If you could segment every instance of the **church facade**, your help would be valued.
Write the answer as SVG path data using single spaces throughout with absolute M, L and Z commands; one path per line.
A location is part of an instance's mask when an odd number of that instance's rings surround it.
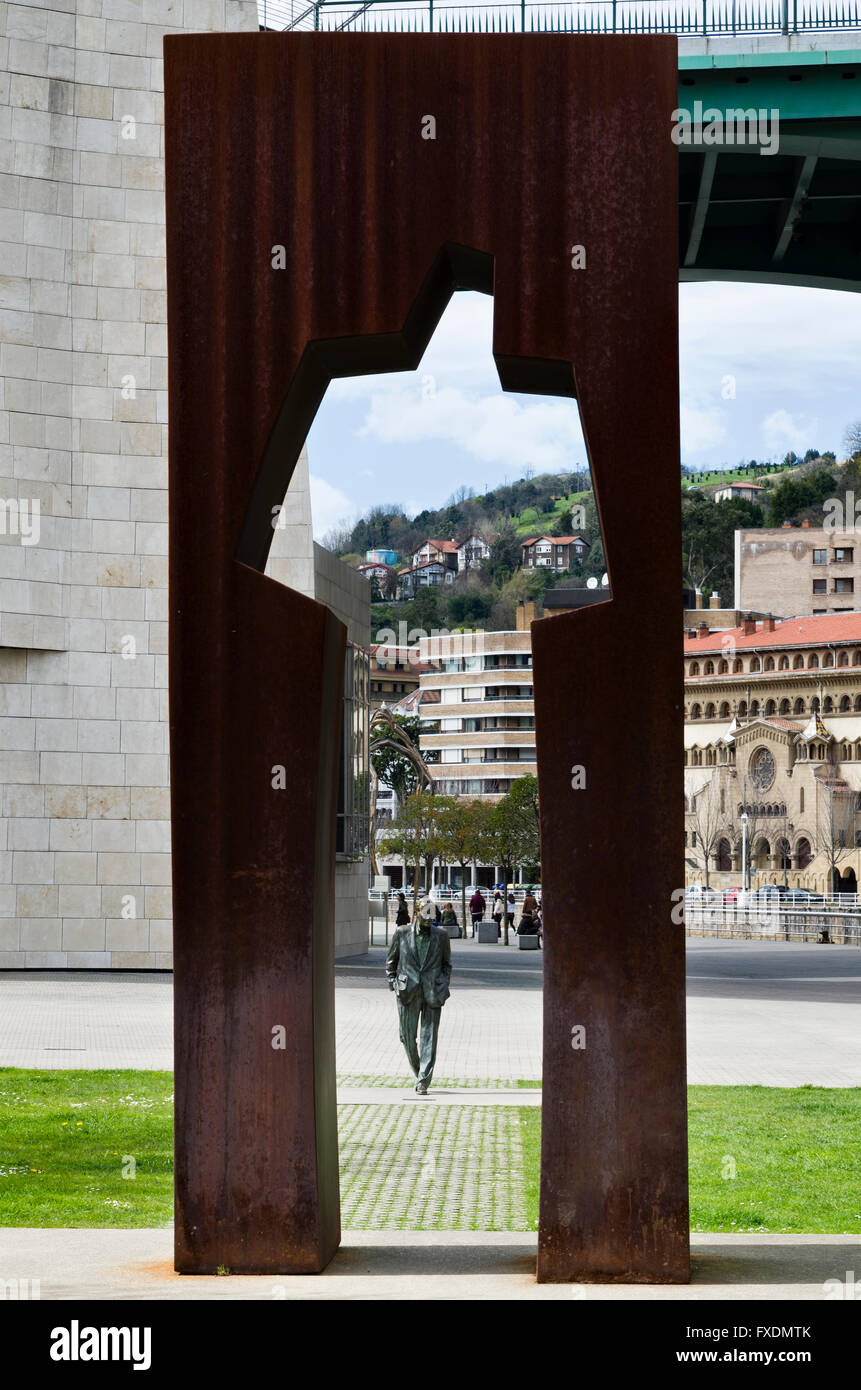
M 737 628 L 713 632 L 704 623 L 687 633 L 684 645 L 685 697 L 685 739 L 684 766 L 686 880 L 720 890 L 743 885 L 743 870 L 746 863 L 752 889 L 773 883 L 820 892 L 856 891 L 861 872 L 861 612 L 786 619 L 743 620 Z

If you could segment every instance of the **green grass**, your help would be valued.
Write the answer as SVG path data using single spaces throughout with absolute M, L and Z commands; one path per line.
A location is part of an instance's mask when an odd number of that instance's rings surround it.
M 0 1072 L 0 1226 L 141 1227 L 166 1225 L 172 1218 L 173 1186 L 173 1077 L 171 1072 L 122 1070 L 40 1071 L 2 1068 Z
M 172 1073 L 142 1071 L 37 1071 L 0 1068 L 0 1226 L 131 1227 L 168 1225 L 172 1216 Z M 861 1233 L 861 1089 L 693 1086 L 689 1090 L 691 1222 L 693 1231 Z M 527 1205 L 527 1229 L 537 1226 L 541 1112 L 537 1106 L 517 1109 L 523 1153 L 522 1183 Z M 541 1083 L 520 1080 L 520 1088 L 535 1088 Z M 352 1162 L 362 1165 L 358 1150 Z M 343 1181 L 356 1178 L 345 1171 Z
M 691 1086 L 688 1091 L 691 1228 L 694 1232 L 821 1233 L 861 1233 L 861 1089 Z M 540 1110 L 520 1111 L 527 1181 L 530 1185 L 529 1228 L 537 1228 L 537 1180 L 540 1158 Z

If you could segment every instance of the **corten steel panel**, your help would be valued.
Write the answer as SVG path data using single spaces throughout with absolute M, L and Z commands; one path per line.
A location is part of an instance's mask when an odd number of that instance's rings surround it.
M 338 1208 L 331 995 L 332 833 L 343 631 L 316 605 L 263 578 L 270 510 L 280 502 L 305 430 L 330 375 L 413 365 L 454 287 L 494 289 L 493 349 L 504 387 L 573 395 L 575 378 L 607 539 L 613 603 L 535 625 L 535 685 L 546 913 L 545 1114 L 539 1278 L 684 1279 L 688 1276 L 682 929 L 671 924 L 671 892 L 682 880 L 681 689 L 678 622 L 679 530 L 676 309 L 676 151 L 669 137 L 676 82 L 676 40 L 665 37 L 281 35 L 178 36 L 165 39 L 171 498 L 171 706 L 176 1000 L 177 1268 L 319 1269 L 338 1245 Z M 287 766 L 290 793 L 269 790 L 270 767 Z M 588 791 L 572 792 L 568 767 L 586 764 Z M 286 1024 L 288 1052 L 271 1051 L 271 1027 Z M 571 1025 L 586 1024 L 587 1050 L 570 1048 Z M 586 269 L 572 269 L 571 246 L 586 247 Z M 286 270 L 272 269 L 272 248 L 286 248 Z M 421 138 L 426 115 L 436 118 L 436 140 Z

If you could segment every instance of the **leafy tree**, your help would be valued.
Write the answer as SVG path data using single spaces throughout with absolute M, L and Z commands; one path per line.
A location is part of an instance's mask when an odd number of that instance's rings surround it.
M 439 826 L 441 810 L 440 800 L 431 791 L 415 791 L 399 807 L 398 814 L 390 829 L 381 839 L 380 848 L 384 854 L 394 854 L 402 857 L 405 864 L 413 867 L 413 920 L 415 920 L 421 868 L 424 859 L 426 892 L 432 883 L 432 866 L 440 853 L 441 845 Z
M 481 856 L 484 827 L 492 809 L 489 803 L 476 800 L 468 802 L 460 797 L 438 797 L 438 830 L 440 854 L 443 861 L 458 865 L 461 870 L 461 889 L 462 921 L 465 938 L 466 910 L 466 870 L 468 865 Z
M 690 588 L 702 589 L 707 580 L 718 593 L 732 593 L 734 582 L 734 530 L 763 526 L 762 511 L 758 506 L 743 499 L 733 498 L 716 503 L 699 490 L 690 489 L 682 496 L 682 532 L 683 578 Z
M 798 513 L 806 509 L 817 508 L 828 498 L 835 495 L 837 484 L 834 474 L 829 469 L 816 469 L 803 476 L 792 476 L 783 478 L 774 489 L 770 498 L 768 513 L 769 526 L 779 526 L 786 520 L 795 519 Z
M 522 552 L 521 541 L 511 520 L 507 519 L 500 524 L 497 536 L 491 545 L 489 557 L 482 563 L 482 568 L 494 582 L 500 585 L 520 568 Z

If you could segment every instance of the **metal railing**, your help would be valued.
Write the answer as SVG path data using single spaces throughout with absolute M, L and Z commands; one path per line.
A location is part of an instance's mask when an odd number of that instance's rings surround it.
M 744 902 L 730 901 L 721 898 L 685 901 L 685 933 L 690 936 L 710 936 L 852 945 L 861 946 L 861 908 L 854 894 L 839 895 L 822 901 L 805 904 L 792 902 L 785 904 L 774 898 L 758 899 L 754 892 Z
M 533 3 L 521 0 L 499 5 L 441 3 L 437 0 L 404 0 L 404 4 L 386 0 L 320 0 L 308 5 L 299 0 L 259 0 L 260 25 L 276 30 L 516 33 L 522 32 L 599 33 L 672 33 L 689 36 L 730 35 L 757 33 L 785 34 L 861 28 L 861 0 L 553 0 L 549 3 Z

